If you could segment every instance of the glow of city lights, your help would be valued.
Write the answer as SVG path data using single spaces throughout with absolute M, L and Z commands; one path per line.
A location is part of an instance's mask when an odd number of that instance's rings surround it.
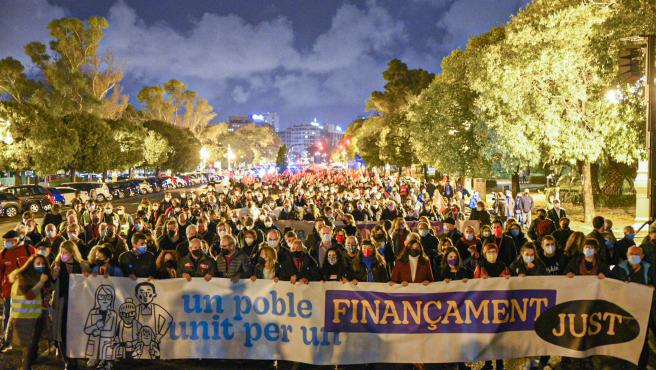
M 265 120 L 264 115 L 260 114 L 254 114 L 250 117 L 255 121 L 263 121 Z
M 204 147 L 203 146 L 200 150 L 200 155 L 201 161 L 205 162 L 209 159 L 210 155 L 210 151 L 208 148 Z

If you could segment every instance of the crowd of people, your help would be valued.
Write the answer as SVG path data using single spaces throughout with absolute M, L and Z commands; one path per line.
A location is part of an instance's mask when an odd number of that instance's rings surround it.
M 591 275 L 653 285 L 656 274 L 650 266 L 656 262 L 656 227 L 638 244 L 632 226 L 624 226 L 622 235 L 615 237 L 612 222 L 599 216 L 593 219 L 591 234 L 573 230 L 556 192 L 549 197 L 549 209 L 536 209 L 528 189 L 513 198 L 509 191 L 495 194 L 491 212 L 476 192 L 468 191 L 461 180 L 419 181 L 411 177 L 385 176 L 372 171 L 307 171 L 299 173 L 225 180 L 205 188 L 169 193 L 157 200 L 142 199 L 135 213 L 128 214 L 124 207 L 76 198 L 69 210 L 54 205 L 40 223 L 31 212 L 25 212 L 18 226 L 3 235 L 4 243 L 0 256 L 0 275 L 4 310 L 2 350 L 21 347 L 23 369 L 30 369 L 37 357 L 60 354 L 67 370 L 77 368 L 78 360 L 66 357 L 66 331 L 69 275 L 73 274 L 119 276 L 131 278 L 168 279 L 216 278 L 288 281 L 293 284 L 314 281 L 369 282 L 403 284 L 516 276 Z M 302 240 L 297 229 L 280 226 L 286 219 L 312 223 L 312 231 Z M 114 367 L 114 358 L 89 359 L 86 365 L 103 369 Z M 527 367 L 548 369 L 550 358 L 527 359 Z M 483 369 L 503 369 L 503 360 L 486 362 Z M 645 341 L 639 367 L 646 367 L 648 351 Z M 43 354 L 38 351 L 39 340 L 48 340 L 48 350 Z M 563 359 L 564 365 L 583 360 Z M 444 228 L 434 228 L 437 220 Z M 357 227 L 366 222 L 370 227 Z

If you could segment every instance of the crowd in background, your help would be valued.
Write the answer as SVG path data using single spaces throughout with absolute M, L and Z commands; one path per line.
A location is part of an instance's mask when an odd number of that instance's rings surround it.
M 647 238 L 636 244 L 634 228 L 625 226 L 617 237 L 611 221 L 595 216 L 590 234 L 570 229 L 570 221 L 561 205 L 558 192 L 550 193 L 548 209 L 536 208 L 529 189 L 514 196 L 508 191 L 495 193 L 490 208 L 476 191 L 468 190 L 461 178 L 421 181 L 412 178 L 366 171 L 307 171 L 299 173 L 225 180 L 200 189 L 169 193 L 154 202 L 144 198 L 131 215 L 121 206 L 76 199 L 66 211 L 56 204 L 40 223 L 30 211 L 23 214 L 19 225 L 4 235 L 4 245 L 0 255 L 0 276 L 4 310 L 2 351 L 16 347 L 23 349 L 23 368 L 28 369 L 37 357 L 60 353 L 67 369 L 77 368 L 78 362 L 65 356 L 69 274 L 101 275 L 159 279 L 190 278 L 266 279 L 303 283 L 314 281 L 369 282 L 401 284 L 516 276 L 587 275 L 653 285 L 656 254 L 656 228 L 650 229 Z M 299 231 L 278 221 L 305 221 L 312 224 L 311 232 L 302 239 Z M 110 369 L 116 364 L 111 357 L 88 360 L 87 366 Z M 549 368 L 549 356 L 527 360 L 527 367 Z M 49 341 L 48 353 L 37 353 L 40 338 Z M 504 368 L 502 359 L 484 364 L 484 369 Z M 645 342 L 641 357 L 640 368 L 646 367 L 648 349 Z M 581 360 L 563 359 L 563 366 L 581 364 Z

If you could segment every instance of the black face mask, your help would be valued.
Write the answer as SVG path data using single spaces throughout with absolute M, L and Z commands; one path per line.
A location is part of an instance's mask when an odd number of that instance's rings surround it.
M 264 258 L 262 257 L 258 257 L 257 261 L 257 265 L 265 265 L 265 261 L 266 262 Z
M 109 231 L 108 229 L 106 236 L 107 234 L 107 237 L 111 239 L 114 235 L 114 231 Z
M 409 256 L 415 257 L 419 256 L 420 252 L 419 250 L 415 249 L 410 249 L 408 253 L 411 255 Z
M 303 258 L 304 254 L 304 252 L 300 251 L 296 251 L 291 253 L 294 259 L 295 258 Z
M 98 259 L 97 257 L 96 261 L 96 265 L 98 266 L 101 266 L 105 264 L 106 262 L 106 260 L 102 259 Z
M 167 233 L 170 238 L 171 236 L 171 238 L 175 236 L 176 233 L 175 230 L 169 230 Z
M 202 255 L 202 251 L 200 250 L 195 250 L 191 251 L 192 256 L 195 258 L 200 258 Z
M 221 254 L 225 256 L 229 255 L 230 253 L 231 255 L 231 251 L 227 248 L 222 248 L 221 250 Z
M 175 268 L 176 267 L 175 262 L 176 261 L 171 260 L 167 260 L 169 261 L 166 261 L 164 265 L 165 265 L 166 268 L 171 269 Z

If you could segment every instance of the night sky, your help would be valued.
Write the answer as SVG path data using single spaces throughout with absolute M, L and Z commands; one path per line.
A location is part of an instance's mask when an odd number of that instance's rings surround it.
M 354 1 L 309 0 L 283 1 L 249 0 L 76 0 L 0 0 L 0 58 L 11 56 L 29 64 L 22 48 L 28 41 L 48 41 L 47 23 L 53 19 L 70 16 L 85 19 L 94 15 L 106 17 L 110 23 L 101 48 L 112 50 L 126 71 L 123 83 L 134 104 L 136 94 L 142 86 L 162 83 L 172 78 L 179 79 L 208 99 L 222 120 L 231 115 L 246 115 L 271 111 L 279 113 L 282 127 L 310 121 L 316 116 L 320 122 L 334 123 L 345 127 L 364 112 L 365 103 L 371 92 L 384 86 L 382 75 L 390 58 L 400 58 L 412 68 L 422 68 L 438 73 L 441 59 L 455 48 L 463 48 L 470 36 L 480 34 L 496 24 L 504 23 L 530 0 L 404 0 Z

